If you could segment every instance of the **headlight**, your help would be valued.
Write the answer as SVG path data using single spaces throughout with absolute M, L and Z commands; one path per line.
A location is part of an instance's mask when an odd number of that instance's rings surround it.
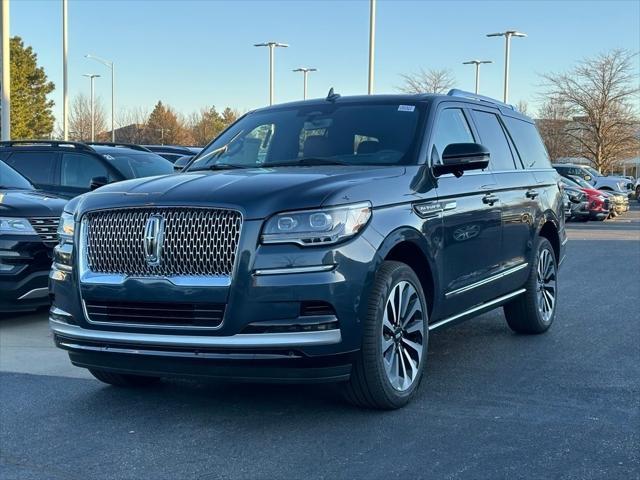
M 371 204 L 367 202 L 336 207 L 313 210 L 286 212 L 274 215 L 265 224 L 261 238 L 263 244 L 282 243 L 294 243 L 302 245 L 332 244 L 355 235 L 366 225 L 371 216 Z
M 74 233 L 75 226 L 74 215 L 67 212 L 63 212 L 60 218 L 59 227 L 58 225 L 57 234 L 60 240 L 72 240 Z
M 29 221 L 25 218 L 0 217 L 0 233 L 11 234 L 18 234 L 35 235 L 36 233 Z

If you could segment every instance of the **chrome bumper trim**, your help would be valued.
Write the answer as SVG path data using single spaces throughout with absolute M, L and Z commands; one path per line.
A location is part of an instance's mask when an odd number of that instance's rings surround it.
M 46 287 L 41 287 L 43 288 L 39 288 L 33 289 L 27 292 L 18 298 L 18 300 L 27 300 L 46 297 L 48 294 L 48 288 Z
M 70 339 L 81 340 L 93 342 L 112 342 L 118 344 L 128 344 L 144 346 L 163 346 L 201 348 L 288 348 L 312 346 L 336 344 L 341 342 L 341 333 L 339 329 L 322 331 L 249 334 L 239 334 L 228 336 L 207 336 L 173 335 L 120 332 L 87 329 L 55 320 L 50 317 L 49 322 L 50 328 L 54 333 Z
M 299 273 L 303 273 L 322 272 L 329 271 L 335 268 L 336 264 L 331 264 L 329 265 L 320 265 L 300 267 L 273 268 L 265 269 L 258 269 L 254 271 L 254 275 L 260 276 L 265 275 L 295 274 Z
M 155 277 L 153 276 L 129 276 L 121 274 L 104 274 L 91 272 L 83 268 L 80 278 L 80 283 L 85 284 L 108 285 L 121 285 L 128 279 L 133 279 L 145 281 L 151 281 L 164 280 L 176 286 L 183 287 L 229 287 L 231 284 L 231 278 L 227 276 L 162 276 Z

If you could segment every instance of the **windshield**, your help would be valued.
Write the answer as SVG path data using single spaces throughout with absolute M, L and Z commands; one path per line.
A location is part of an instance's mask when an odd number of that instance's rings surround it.
M 112 152 L 102 155 L 127 179 L 159 175 L 169 174 L 174 172 L 172 163 L 153 153 L 147 152 L 130 152 Z
M 580 187 L 585 188 L 593 189 L 593 186 L 582 178 L 577 176 L 571 176 L 571 180 L 580 186 Z
M 594 177 L 597 177 L 604 176 L 596 170 L 591 167 L 586 167 L 585 165 L 584 169 L 588 172 Z
M 329 102 L 325 104 L 316 104 L 280 109 L 272 109 L 247 115 L 234 124 L 203 151 L 188 169 L 189 171 L 219 168 L 240 168 L 313 165 L 324 164 L 355 165 L 393 165 L 414 163 L 419 119 L 422 107 L 415 105 L 401 105 L 397 103 L 337 104 Z
M 0 189 L 20 189 L 33 190 L 34 188 L 32 184 L 25 178 L 6 164 L 0 160 Z

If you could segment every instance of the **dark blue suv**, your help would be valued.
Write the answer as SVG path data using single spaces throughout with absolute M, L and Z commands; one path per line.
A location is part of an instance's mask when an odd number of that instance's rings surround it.
M 286 382 L 342 382 L 347 399 L 361 406 L 397 409 L 414 396 L 425 368 L 428 333 L 503 305 L 508 325 L 518 333 L 542 333 L 553 323 L 557 308 L 557 273 L 566 242 L 561 188 L 533 122 L 507 105 L 455 90 L 448 95 L 408 95 L 345 97 L 333 94 L 324 99 L 280 105 L 247 113 L 207 146 L 183 174 L 119 182 L 71 200 L 62 216 L 50 285 L 54 301 L 49 320 L 57 346 L 67 350 L 74 365 L 87 368 L 101 381 L 122 386 L 148 384 L 163 376 L 188 375 Z

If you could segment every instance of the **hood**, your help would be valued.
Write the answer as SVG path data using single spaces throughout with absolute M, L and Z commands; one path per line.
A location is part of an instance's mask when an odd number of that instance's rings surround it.
M 239 209 L 246 219 L 260 219 L 282 210 L 301 209 L 371 200 L 374 205 L 382 203 L 393 203 L 407 190 L 408 185 L 400 186 L 396 183 L 407 183 L 405 167 L 345 166 L 306 166 L 300 167 L 257 168 L 215 171 L 189 172 L 171 175 L 136 179 L 111 184 L 78 198 L 79 209 L 83 211 L 124 206 L 184 206 L 215 206 Z
M 0 216 L 23 217 L 60 217 L 67 200 L 42 192 L 35 190 L 0 190 Z

